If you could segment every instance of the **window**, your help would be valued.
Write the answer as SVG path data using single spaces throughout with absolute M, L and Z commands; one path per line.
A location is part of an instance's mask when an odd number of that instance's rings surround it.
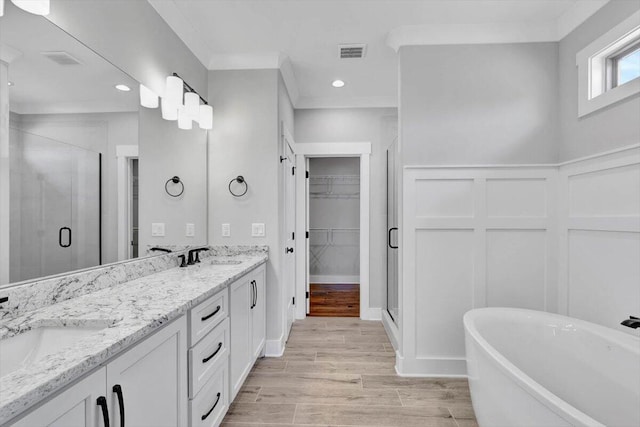
M 623 51 L 608 58 L 609 64 L 609 69 L 610 81 L 609 88 L 611 89 L 624 84 L 637 78 L 640 77 L 640 43 L 636 43 L 631 46 L 625 46 Z
M 579 98 L 578 103 L 578 117 L 584 116 L 640 92 L 640 25 L 640 10 L 593 42 L 577 54 L 576 58 L 578 69 Z

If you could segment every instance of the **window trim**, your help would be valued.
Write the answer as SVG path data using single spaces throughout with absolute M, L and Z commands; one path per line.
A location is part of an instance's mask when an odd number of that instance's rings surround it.
M 612 86 L 611 59 L 615 58 L 640 44 L 640 11 L 638 11 L 587 46 L 576 55 L 576 62 L 578 69 L 578 117 L 582 117 L 640 92 L 640 79 L 635 79 L 618 86 Z
M 607 58 L 608 64 L 607 90 L 611 90 L 621 85 L 618 82 L 619 75 L 618 70 L 619 72 L 618 65 L 620 60 L 633 53 L 640 50 L 640 38 L 632 43 L 626 45 L 619 51 L 611 55 Z M 630 83 L 633 79 L 628 82 L 622 84 Z

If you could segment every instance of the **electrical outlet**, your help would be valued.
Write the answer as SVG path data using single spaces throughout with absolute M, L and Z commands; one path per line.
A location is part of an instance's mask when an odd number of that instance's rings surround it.
M 165 236 L 165 223 L 152 223 L 152 236 L 155 237 L 161 237 Z
M 231 234 L 230 228 L 230 224 L 226 223 L 222 224 L 222 236 L 225 237 L 230 237 L 230 232 Z
M 192 223 L 186 223 L 185 236 L 188 237 L 194 237 L 195 235 L 195 225 Z
M 264 237 L 265 235 L 265 224 L 263 223 L 253 223 L 252 226 L 252 237 Z

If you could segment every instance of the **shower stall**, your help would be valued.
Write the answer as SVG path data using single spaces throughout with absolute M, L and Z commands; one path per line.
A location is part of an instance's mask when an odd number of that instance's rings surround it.
M 99 265 L 101 261 L 101 154 L 28 132 L 12 126 L 10 130 L 10 204 L 9 208 L 11 249 L 10 256 L 10 282 L 16 282 Z

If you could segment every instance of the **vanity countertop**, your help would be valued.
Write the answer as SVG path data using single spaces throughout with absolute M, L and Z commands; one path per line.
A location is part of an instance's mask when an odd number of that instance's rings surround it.
M 184 314 L 191 308 L 229 285 L 236 279 L 266 262 L 267 253 L 204 258 L 200 264 L 183 268 L 173 268 L 39 309 L 0 323 L 0 339 L 42 326 L 52 326 L 107 327 L 80 339 L 72 345 L 25 368 L 13 372 L 0 379 L 0 425 L 113 357 L 169 322 Z M 241 263 L 233 264 L 224 264 L 228 261 Z

